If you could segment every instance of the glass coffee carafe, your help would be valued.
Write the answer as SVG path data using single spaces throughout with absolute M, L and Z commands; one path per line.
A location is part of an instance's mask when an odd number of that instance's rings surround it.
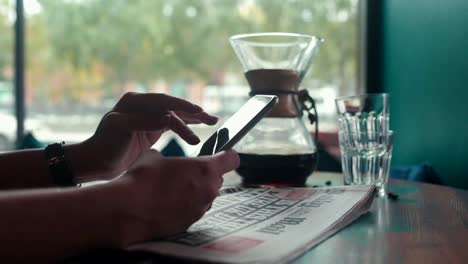
M 245 71 L 245 76 L 251 88 L 250 95 L 263 94 L 273 94 L 279 96 L 279 102 L 268 116 L 261 121 L 236 145 L 235 149 L 239 154 L 241 162 L 237 172 L 242 178 L 244 185 L 295 186 L 303 186 L 307 178 L 314 170 L 318 161 L 317 147 L 303 120 L 303 113 L 307 113 L 310 123 L 315 123 L 315 136 L 318 135 L 317 126 L 317 118 L 314 100 L 308 95 L 307 90 L 299 90 L 299 86 L 310 65 L 319 45 L 323 39 L 313 36 L 289 33 L 256 33 L 231 36 L 230 42 Z

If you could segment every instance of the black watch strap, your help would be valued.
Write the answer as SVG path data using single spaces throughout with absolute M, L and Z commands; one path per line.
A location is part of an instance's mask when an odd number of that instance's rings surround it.
M 72 170 L 70 168 L 68 161 L 66 160 L 64 150 L 62 146 L 65 142 L 60 143 L 55 143 L 48 145 L 45 149 L 45 154 L 47 159 L 49 170 L 50 175 L 52 180 L 54 184 L 61 186 L 66 186 L 68 187 L 73 186 L 77 186 L 76 182 L 75 182 Z

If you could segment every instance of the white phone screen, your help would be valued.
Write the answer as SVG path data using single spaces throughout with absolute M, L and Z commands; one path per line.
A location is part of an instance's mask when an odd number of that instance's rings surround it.
M 275 95 L 256 95 L 251 98 L 233 115 L 211 136 L 204 142 L 196 153 L 197 156 L 206 155 L 212 155 L 223 150 L 233 147 L 245 134 L 267 114 L 269 113 L 276 103 L 278 99 Z

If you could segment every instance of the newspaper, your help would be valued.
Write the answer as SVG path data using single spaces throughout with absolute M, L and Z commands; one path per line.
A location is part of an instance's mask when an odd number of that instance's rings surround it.
M 198 221 L 191 226 L 187 231 L 164 240 L 152 241 L 132 246 L 127 250 L 146 251 L 186 259 L 220 263 L 285 263 L 296 258 L 312 247 L 322 241 L 353 221 L 368 210 L 375 195 L 375 186 L 352 186 L 317 188 L 230 188 L 222 190 L 223 194 L 215 200 L 211 209 Z

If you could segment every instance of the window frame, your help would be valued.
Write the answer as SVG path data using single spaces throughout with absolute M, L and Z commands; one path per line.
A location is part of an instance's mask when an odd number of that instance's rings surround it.
M 16 17 L 14 29 L 14 41 L 15 39 L 14 48 L 14 76 L 15 98 L 15 116 L 17 121 L 16 142 L 16 149 L 21 145 L 24 134 L 25 112 L 25 93 L 24 84 L 25 62 L 24 57 L 25 53 L 24 38 L 25 37 L 24 30 L 24 5 L 23 0 L 16 0 L 15 9 Z

